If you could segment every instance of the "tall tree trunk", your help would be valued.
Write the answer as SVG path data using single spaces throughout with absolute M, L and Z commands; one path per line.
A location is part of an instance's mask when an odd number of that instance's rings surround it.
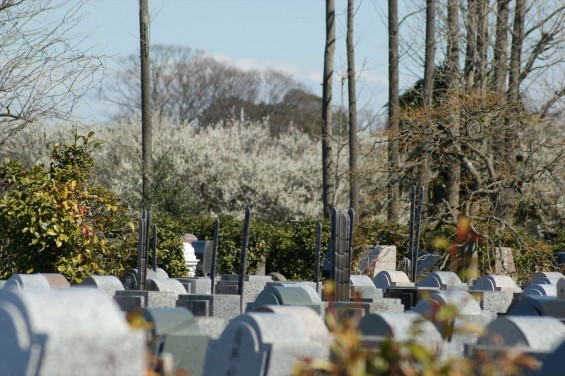
M 487 91 L 487 52 L 489 43 L 488 30 L 489 0 L 477 0 L 477 34 L 476 45 L 477 53 L 475 85 L 476 92 L 483 94 Z
M 332 103 L 333 74 L 334 66 L 335 42 L 335 7 L 334 0 L 326 0 L 326 35 L 324 57 L 324 65 L 322 113 L 322 180 L 323 178 L 322 187 L 323 213 L 325 218 L 330 218 L 331 211 L 335 204 L 335 180 L 333 154 Z
M 471 90 L 475 84 L 475 76 L 477 69 L 476 64 L 478 60 L 477 55 L 477 32 L 478 10 L 478 0 L 468 0 L 467 9 L 467 15 L 465 20 L 466 34 L 466 40 L 465 63 L 464 68 L 465 90 Z
M 495 215 L 510 225 L 513 223 L 512 219 L 514 208 L 514 203 L 512 191 L 512 177 L 510 171 L 508 171 L 508 160 L 506 156 L 506 139 L 505 135 L 506 123 L 505 119 L 501 118 L 496 125 L 493 136 L 494 146 L 493 152 L 495 163 L 498 168 L 499 179 L 501 180 L 501 188 L 496 198 L 495 207 Z M 496 33 L 493 64 L 493 90 L 497 95 L 500 100 L 504 100 L 506 93 L 506 81 L 508 70 L 507 52 L 508 44 L 508 10 L 509 0 L 497 0 L 497 12 Z
M 460 150 L 459 140 L 460 126 L 458 97 L 460 85 L 459 60 L 459 29 L 458 16 L 460 0 L 448 0 L 448 12 L 447 25 L 448 29 L 447 44 L 447 69 L 448 101 L 450 104 L 449 115 L 452 144 L 452 156 L 448 162 L 447 175 L 447 184 L 448 202 L 453 214 L 453 219 L 457 218 L 459 202 L 460 182 L 461 166 L 459 158 Z
M 433 92 L 435 65 L 435 4 L 436 0 L 426 0 L 426 22 L 425 45 L 424 77 L 423 86 L 423 106 L 429 117 L 433 109 Z M 428 196 L 430 176 L 430 163 L 429 148 L 430 141 L 429 137 L 424 135 L 422 138 L 421 149 L 421 158 L 418 171 L 419 179 L 418 184 L 424 186 L 424 194 L 422 198 L 422 203 L 426 208 L 428 201 Z
M 398 0 L 388 0 L 388 21 L 389 43 L 389 94 L 387 131 L 388 135 L 388 197 L 387 218 L 389 222 L 398 223 L 400 216 L 400 194 L 399 171 L 399 143 L 398 139 L 399 127 L 399 121 L 398 117 L 399 107 L 399 55 L 398 36 L 399 32 L 398 17 Z
M 509 79 L 507 97 L 510 112 L 515 112 L 519 111 L 520 103 L 520 92 L 519 94 L 521 57 L 524 34 L 525 0 L 516 0 L 515 5 L 510 60 Z M 510 180 L 516 176 L 517 150 L 519 145 L 518 138 L 519 136 L 515 120 L 507 118 L 505 126 L 504 149 L 506 161 L 506 171 L 510 176 Z M 504 186 L 501 194 L 501 200 L 504 210 L 500 214 L 507 224 L 512 225 L 513 221 L 514 208 L 516 203 L 516 194 L 514 184 L 509 184 Z
M 349 166 L 350 188 L 350 207 L 358 214 L 359 189 L 358 153 L 357 131 L 356 88 L 354 49 L 353 33 L 354 25 L 354 0 L 348 0 L 347 19 L 347 36 L 346 40 L 348 69 L 348 90 L 349 124 Z
M 140 0 L 140 20 L 140 49 L 141 91 L 142 121 L 142 207 L 145 209 L 150 209 L 150 199 L 151 185 L 150 181 L 151 171 L 152 143 L 151 102 L 150 73 L 150 62 L 149 47 L 150 45 L 148 0 Z

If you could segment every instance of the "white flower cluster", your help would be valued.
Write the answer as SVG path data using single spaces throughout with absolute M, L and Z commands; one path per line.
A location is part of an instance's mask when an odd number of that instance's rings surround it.
M 153 159 L 155 167 L 162 177 L 163 168 L 167 168 L 167 174 L 176 176 L 176 184 L 186 185 L 200 203 L 209 212 L 218 214 L 225 213 L 240 215 L 245 207 L 252 207 L 255 216 L 275 220 L 288 220 L 321 215 L 321 144 L 304 133 L 292 132 L 275 137 L 270 136 L 268 124 L 232 121 L 226 124 L 196 130 L 189 127 L 177 127 L 163 123 L 153 124 Z M 98 177 L 106 180 L 101 182 L 113 189 L 119 196 L 140 195 L 141 179 L 140 169 L 141 163 L 140 121 L 133 120 L 96 129 L 97 137 L 105 142 L 97 152 Z

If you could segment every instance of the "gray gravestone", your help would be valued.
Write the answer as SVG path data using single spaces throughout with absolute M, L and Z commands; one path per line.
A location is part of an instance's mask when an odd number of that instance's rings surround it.
M 432 320 L 447 341 L 453 342 L 455 347 L 449 350 L 456 354 L 462 354 L 465 344 L 472 344 L 476 343 L 479 333 L 466 330 L 471 326 L 484 328 L 495 316 L 493 313 L 481 310 L 480 306 L 476 299 L 467 291 L 453 290 L 442 290 L 432 292 L 429 298 L 420 299 L 416 305 L 412 310 L 419 313 L 424 317 Z M 434 319 L 438 308 L 447 305 L 451 305 L 457 309 L 457 315 L 452 319 L 446 322 L 436 321 Z
M 172 278 L 165 279 L 155 278 L 147 278 L 146 282 L 147 290 L 149 291 L 172 292 L 178 294 L 188 294 L 187 290 L 180 281 Z
M 67 288 L 71 287 L 69 282 L 62 274 L 58 273 L 38 273 L 38 275 L 42 275 L 47 281 L 51 289 L 62 288 Z
M 208 277 L 198 277 L 196 278 L 174 278 L 179 281 L 186 287 L 188 292 L 192 294 L 211 294 L 211 279 Z
M 204 369 L 204 375 L 225 375 L 238 376 L 261 375 L 269 376 L 290 375 L 293 364 L 303 357 L 313 357 L 320 353 L 320 345 L 311 342 L 306 328 L 295 316 L 287 314 L 257 313 L 248 313 L 237 317 L 230 322 L 218 340 L 210 340 L 206 354 Z
M 375 300 L 384 298 L 383 290 L 376 287 L 373 281 L 369 276 L 365 275 L 350 275 L 350 284 L 352 289 L 352 293 L 356 293 L 360 295 L 358 296 L 363 299 L 370 299 Z
M 80 287 L 87 287 L 96 288 L 101 291 L 112 297 L 114 296 L 116 291 L 123 291 L 124 287 L 120 280 L 117 277 L 108 275 L 94 275 L 92 276 L 88 276 L 81 282 Z
M 372 278 L 378 274 L 381 270 L 396 270 L 396 255 L 397 251 L 396 246 L 385 246 L 377 245 L 369 251 L 366 255 L 362 255 L 359 262 L 358 271 L 363 274 L 369 271 L 373 273 L 369 276 Z
M 495 247 L 492 252 L 492 258 L 490 258 L 494 260 L 494 267 L 493 274 L 498 275 L 507 275 L 514 278 L 516 275 L 516 270 L 512 252 L 512 249 L 508 247 Z
M 473 284 L 468 290 L 485 291 L 504 291 L 513 293 L 522 291 L 521 289 L 511 277 L 506 275 L 486 275 L 474 281 Z
M 230 320 L 240 315 L 239 304 L 240 295 L 218 294 L 198 294 L 192 295 L 179 295 L 175 305 L 178 307 L 184 307 L 191 311 L 195 316 L 220 318 Z
M 140 283 L 140 277 L 138 269 L 128 269 L 124 274 L 122 281 L 125 289 L 128 290 L 134 290 L 139 289 Z M 157 268 L 155 272 L 153 269 L 147 268 L 146 278 L 161 279 L 165 279 L 169 278 L 168 274 L 161 268 Z
M 259 294 L 254 302 L 247 305 L 247 311 L 252 311 L 259 306 L 268 305 L 281 305 L 302 306 L 312 308 L 319 316 L 322 311 L 322 303 L 320 297 L 313 288 L 307 285 L 297 284 L 287 284 L 283 283 L 271 283 L 265 287 L 263 291 Z
M 381 271 L 374 277 L 373 282 L 376 287 L 381 289 L 385 289 L 391 287 L 408 287 L 415 286 L 415 284 L 409 280 L 407 274 L 401 271 L 394 271 L 390 270 L 388 271 Z
M 486 328 L 485 334 L 479 338 L 478 345 L 497 345 L 502 344 L 507 347 L 519 346 L 531 350 L 545 352 L 552 352 L 565 338 L 565 325 L 556 319 L 551 317 L 507 316 L 500 317 L 489 324 Z
M 435 288 L 443 290 L 467 290 L 468 286 L 464 283 L 461 280 L 457 274 L 453 272 L 447 271 L 436 271 L 438 272 L 433 272 L 428 275 L 421 281 L 416 285 L 419 287 Z
M 50 290 L 51 288 L 47 280 L 43 275 L 39 274 L 16 274 L 9 277 L 5 284 L 4 288 L 10 288 L 23 290 L 32 289 Z
M 191 312 L 183 308 L 147 308 L 142 311 L 142 316 L 150 323 L 152 327 L 151 331 L 152 337 L 150 341 L 152 354 L 156 357 L 161 357 L 163 353 L 168 353 L 172 355 L 175 369 L 181 369 L 186 371 L 193 376 L 198 376 L 203 375 L 203 364 L 209 337 L 201 333 L 199 325 Z
M 0 291 L 0 327 L 2 331 L 0 338 L 0 375 L 7 375 L 93 375 L 141 375 L 145 368 L 145 337 L 143 331 L 132 331 L 128 326 L 123 315 L 109 297 L 103 293 L 92 289 L 59 289 L 50 291 L 33 289 L 16 290 L 4 289 Z
M 268 312 L 276 314 L 287 314 L 295 317 L 303 324 L 307 332 L 309 339 L 312 343 L 316 343 L 320 345 L 320 352 L 317 356 L 323 359 L 327 359 L 329 356 L 330 346 L 332 341 L 332 337 L 325 323 L 317 313 L 307 307 L 299 306 L 293 306 L 268 305 L 257 307 L 255 312 Z
M 385 337 L 389 336 L 398 341 L 404 342 L 414 339 L 417 343 L 425 345 L 430 348 L 437 350 L 441 347 L 443 340 L 441 335 L 430 320 L 425 320 L 419 313 L 413 312 L 407 312 L 405 313 L 385 313 L 369 314 L 362 317 L 359 323 L 359 329 L 363 336 L 376 336 Z
M 126 290 L 122 291 L 115 291 L 114 299 L 122 310 L 126 312 L 129 312 L 138 308 L 157 307 L 175 307 L 179 296 L 184 296 L 174 292 L 148 291 L 137 290 Z
M 543 364 L 539 372 L 538 376 L 551 376 L 562 375 L 564 370 L 565 348 L 565 339 L 557 348 L 543 359 Z
M 532 284 L 528 286 L 523 290 L 523 295 L 530 296 L 544 296 L 557 297 L 557 284 Z

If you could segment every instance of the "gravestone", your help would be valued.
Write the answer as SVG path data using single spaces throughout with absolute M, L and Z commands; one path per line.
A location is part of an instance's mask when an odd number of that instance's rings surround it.
M 518 293 L 522 291 L 521 289 L 511 277 L 506 275 L 486 275 L 474 281 L 473 284 L 468 290 L 487 291 L 504 291 L 513 293 L 516 292 Z
M 128 269 L 124 274 L 122 281 L 123 285 L 126 290 L 135 290 L 139 289 L 140 283 L 140 278 L 141 278 L 137 269 Z M 155 272 L 153 269 L 147 269 L 146 278 L 159 279 L 165 279 L 169 277 L 165 270 L 161 269 L 162 268 L 157 268 Z
M 359 326 L 362 336 L 377 336 L 385 338 L 389 336 L 396 341 L 405 342 L 410 340 L 414 340 L 418 343 L 426 346 L 431 349 L 438 350 L 442 345 L 443 340 L 441 335 L 432 322 L 423 318 L 419 313 L 413 312 L 408 312 L 404 313 L 372 313 L 364 316 L 360 319 Z
M 38 273 L 38 274 L 43 276 L 47 281 L 51 289 L 62 288 L 67 288 L 71 287 L 69 282 L 62 274 L 58 273 Z
M 22 290 L 33 289 L 50 290 L 51 288 L 47 279 L 43 275 L 39 274 L 14 274 L 8 278 L 4 286 L 5 288 L 9 288 Z
M 299 306 L 264 305 L 256 308 L 254 312 L 267 312 L 277 314 L 286 314 L 296 317 L 303 325 L 307 332 L 310 342 L 320 344 L 320 349 L 319 358 L 326 359 L 328 358 L 331 344 L 333 339 L 325 323 L 317 313 L 307 307 Z
M 432 292 L 428 298 L 420 299 L 416 305 L 412 310 L 433 321 L 439 331 L 447 341 L 454 344 L 450 350 L 455 354 L 463 354 L 464 344 L 472 344 L 476 343 L 479 333 L 473 332 L 467 330 L 470 326 L 477 327 L 484 327 L 494 319 L 495 315 L 490 312 L 481 310 L 480 305 L 472 295 L 466 291 L 456 290 L 441 290 Z M 446 305 L 451 305 L 457 309 L 457 315 L 451 320 L 442 322 L 435 317 L 439 307 Z
M 174 278 L 183 284 L 189 293 L 194 294 L 211 294 L 211 280 L 209 277 L 205 277 L 187 278 L 182 277 L 180 278 Z
M 240 299 L 240 295 L 228 294 L 190 294 L 188 295 L 179 295 L 175 305 L 178 307 L 182 307 L 186 308 L 192 312 L 194 316 L 203 317 L 209 317 L 220 318 L 230 320 L 241 314 L 239 305 Z
M 199 262 L 196 266 L 196 276 L 207 276 L 211 274 L 212 268 L 213 245 L 213 241 L 209 240 L 196 240 L 191 243 L 194 250 L 194 253 Z
M 206 353 L 207 344 L 210 337 L 202 334 L 199 325 L 191 312 L 183 308 L 147 308 L 142 311 L 141 315 L 151 324 L 151 353 L 156 357 L 161 357 L 163 353 L 171 353 L 173 360 L 175 369 L 182 369 L 188 371 L 190 375 L 195 376 L 203 375 L 203 364 Z
M 565 301 L 558 299 L 555 297 L 535 295 L 531 295 L 529 296 L 525 296 L 514 304 L 508 311 L 508 315 L 515 316 L 542 316 L 553 317 L 565 323 Z
M 531 284 L 524 289 L 522 294 L 526 296 L 542 296 L 557 297 L 557 284 Z
M 565 326 L 557 319 L 550 317 L 507 316 L 498 318 L 490 323 L 486 328 L 485 334 L 478 339 L 477 345 L 497 345 L 502 344 L 506 347 L 512 347 L 517 346 L 530 351 L 547 353 L 551 352 L 557 348 L 565 338 Z
M 175 307 L 178 297 L 183 295 L 173 292 L 149 291 L 145 290 L 126 290 L 122 291 L 115 291 L 114 300 L 123 311 L 128 312 L 132 311 L 138 308 L 157 307 Z
M 543 364 L 539 372 L 538 376 L 552 376 L 559 375 L 563 373 L 563 364 L 565 357 L 565 339 L 555 350 L 546 356 L 543 360 Z
M 353 209 L 349 209 L 348 213 L 343 213 L 334 208 L 331 214 L 330 259 L 330 269 L 329 278 L 335 283 L 335 300 L 338 302 L 348 302 L 350 298 L 351 253 L 352 247 L 353 232 L 355 216 Z
M 497 275 L 506 275 L 515 278 L 516 276 L 516 270 L 512 252 L 512 249 L 508 247 L 494 247 L 493 251 L 492 249 L 491 259 L 494 260 L 494 265 L 493 269 L 492 274 Z
M 266 305 L 279 305 L 302 306 L 310 308 L 315 311 L 320 316 L 322 312 L 322 303 L 320 298 L 314 289 L 307 285 L 293 284 L 287 284 L 283 283 L 271 283 L 265 287 L 263 291 L 259 294 L 254 302 L 247 305 L 247 311 L 252 311 L 261 306 Z
M 313 357 L 320 353 L 320 345 L 311 341 L 308 332 L 299 319 L 292 315 L 288 314 L 256 313 L 248 313 L 237 317 L 229 323 L 218 340 L 210 340 L 206 354 L 204 369 L 204 375 L 220 375 L 243 376 L 255 375 L 276 376 L 289 375 L 293 365 L 300 359 L 306 357 Z
M 490 311 L 497 314 L 503 314 L 507 312 L 513 300 L 514 294 L 520 293 L 522 290 L 511 277 L 504 275 L 488 275 L 474 281 L 473 285 L 469 287 L 469 292 L 479 300 L 482 309 Z
M 2 331 L 0 338 L 0 375 L 9 375 L 93 375 L 141 375 L 145 369 L 145 337 L 143 332 L 129 329 L 122 313 L 107 295 L 93 289 L 62 289 L 50 290 L 30 289 L 16 290 L 3 288 L 0 292 L 0 327 Z
M 354 296 L 354 293 L 358 294 L 360 298 L 365 299 L 370 299 L 375 300 L 384 298 L 383 290 L 376 287 L 374 282 L 369 276 L 365 275 L 350 275 L 350 283 L 352 291 L 352 296 Z
M 165 279 L 155 278 L 147 278 L 146 282 L 147 290 L 149 291 L 172 292 L 178 294 L 188 294 L 188 292 L 181 282 L 176 279 L 170 278 Z
M 371 272 L 370 277 L 373 278 L 382 270 L 396 270 L 396 255 L 397 253 L 396 246 L 385 246 L 377 245 L 361 256 L 357 268 L 359 273 L 364 274 Z
M 530 281 L 530 284 L 556 284 L 560 279 L 565 278 L 565 277 L 562 273 L 558 272 L 535 272 Z
M 116 291 L 124 291 L 124 287 L 120 280 L 117 277 L 108 275 L 94 275 L 85 277 L 79 286 L 82 287 L 87 287 L 96 288 L 101 291 L 112 297 L 114 296 Z
M 418 257 L 417 264 L 416 280 L 419 280 L 426 276 L 433 271 L 437 269 L 437 266 L 441 261 L 443 259 L 441 255 L 433 253 L 420 253 Z
M 417 283 L 417 287 L 435 288 L 443 290 L 467 290 L 468 288 L 467 284 L 463 283 L 459 277 L 455 272 L 447 271 L 437 271 L 431 273 L 427 276 L 421 281 Z
M 246 275 L 244 278 L 245 285 L 243 299 L 243 305 L 244 309 L 247 304 L 255 301 L 257 297 L 263 290 L 267 283 L 272 281 L 272 277 L 268 276 Z M 219 280 L 216 285 L 216 294 L 238 294 L 239 276 L 240 275 L 234 274 L 232 275 L 221 275 Z
M 384 289 L 391 287 L 413 287 L 416 285 L 410 281 L 406 273 L 399 271 L 389 270 L 379 272 L 373 279 L 373 283 L 377 288 Z

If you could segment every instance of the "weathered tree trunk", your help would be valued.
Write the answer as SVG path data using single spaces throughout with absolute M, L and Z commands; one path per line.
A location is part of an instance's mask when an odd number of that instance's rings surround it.
M 487 64 L 488 36 L 488 22 L 489 0 L 477 0 L 477 37 L 476 41 L 477 59 L 475 66 L 476 71 L 475 80 L 475 86 L 476 92 L 483 94 L 487 91 Z
M 389 43 L 389 94 L 387 131 L 388 135 L 388 194 L 387 219 L 391 222 L 398 223 L 400 216 L 400 194 L 399 171 L 399 144 L 398 140 L 399 126 L 398 111 L 399 113 L 399 72 L 398 35 L 399 31 L 398 18 L 398 0 L 388 0 L 388 21 Z
M 145 209 L 150 209 L 150 199 L 151 185 L 150 181 L 151 171 L 152 145 L 151 101 L 150 74 L 150 66 L 149 47 L 150 45 L 148 0 L 140 0 L 140 54 L 141 76 L 141 95 L 142 117 L 142 207 Z
M 348 0 L 347 19 L 347 32 L 346 43 L 347 47 L 348 79 L 349 130 L 349 166 L 350 188 L 350 207 L 354 209 L 355 213 L 359 213 L 358 209 L 359 193 L 358 147 L 357 136 L 357 132 L 356 87 L 355 68 L 353 32 L 354 26 L 354 0 Z
M 459 158 L 460 150 L 459 139 L 460 129 L 459 108 L 458 99 L 460 84 L 459 61 L 459 29 L 458 16 L 460 0 L 448 0 L 448 12 L 447 25 L 448 29 L 447 42 L 447 69 L 448 103 L 450 103 L 449 126 L 451 131 L 452 145 L 452 151 L 447 170 L 447 184 L 448 202 L 455 219 L 458 212 L 459 201 L 460 183 L 461 166 Z
M 335 204 L 335 180 L 333 156 L 333 141 L 332 118 L 332 97 L 333 77 L 335 46 L 335 7 L 334 0 L 326 0 L 326 36 L 324 56 L 324 64 L 322 115 L 322 189 L 323 213 L 325 218 L 330 218 L 331 211 Z
M 509 77 L 507 97 L 509 108 L 515 110 L 510 112 L 518 111 L 520 98 L 519 88 L 520 84 L 520 75 L 521 55 L 524 36 L 525 0 L 516 0 L 515 7 L 511 47 Z M 509 175 L 511 182 L 516 175 L 517 151 L 519 145 L 517 125 L 514 119 L 507 118 L 504 133 L 504 147 L 506 170 Z M 507 184 L 502 189 L 500 201 L 503 209 L 499 215 L 504 219 L 507 224 L 512 225 L 513 221 L 514 208 L 516 203 L 516 194 L 514 184 Z
M 423 107 L 430 117 L 433 110 L 433 91 L 435 64 L 435 0 L 426 0 L 426 22 L 425 45 L 424 77 L 423 86 Z M 422 153 L 418 170 L 419 179 L 418 184 L 424 186 L 424 194 L 422 198 L 422 204 L 426 207 L 428 202 L 428 198 L 430 175 L 430 166 L 429 145 L 430 141 L 429 137 L 424 135 L 422 138 L 421 149 Z
M 500 180 L 501 186 L 495 202 L 495 215 L 499 218 L 505 221 L 507 225 L 512 225 L 512 220 L 514 209 L 514 198 L 511 171 L 507 170 L 509 166 L 506 154 L 506 142 L 505 131 L 507 123 L 505 119 L 501 117 L 494 131 L 493 140 L 493 152 L 495 164 L 498 168 L 498 179 Z M 508 10 L 509 0 L 497 0 L 497 14 L 496 33 L 493 64 L 493 90 L 501 100 L 505 99 L 507 86 L 506 82 L 508 70 L 507 52 L 508 44 Z
M 478 60 L 477 55 L 477 32 L 478 10 L 478 0 L 468 0 L 467 9 L 467 16 L 465 20 L 466 36 L 465 44 L 466 42 L 465 60 L 464 71 L 465 89 L 469 91 L 472 89 L 475 84 L 475 76 L 477 69 L 476 64 Z

